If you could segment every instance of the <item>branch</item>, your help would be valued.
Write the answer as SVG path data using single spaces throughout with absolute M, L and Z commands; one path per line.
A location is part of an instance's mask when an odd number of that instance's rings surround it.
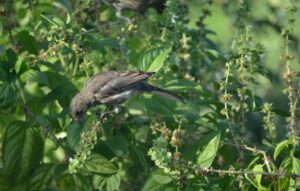
M 243 149 L 249 151 L 253 152 L 253 154 L 260 154 L 264 157 L 263 158 L 268 170 L 268 172 L 271 172 L 272 171 L 270 165 L 269 166 L 270 161 L 265 151 L 258 149 L 255 147 L 254 148 L 250 147 L 245 144 L 238 145 L 236 144 L 225 142 L 221 142 L 221 143 L 232 146 Z
M 288 177 L 293 179 L 297 179 L 300 178 L 300 174 L 292 173 L 284 173 L 283 169 L 278 171 L 280 172 L 269 172 L 261 171 L 263 172 L 244 169 L 236 170 L 234 168 L 230 168 L 229 170 L 216 169 L 210 168 L 201 168 L 200 166 L 184 160 L 182 159 L 174 159 L 173 158 L 171 167 L 175 167 L 175 170 L 179 170 L 180 172 L 180 169 L 176 169 L 176 167 L 180 167 L 182 169 L 188 169 L 188 172 L 195 175 L 206 175 L 210 173 L 213 174 L 219 174 L 220 176 L 229 175 L 227 176 L 242 175 L 248 174 L 251 175 L 262 175 L 266 176 L 279 178 Z

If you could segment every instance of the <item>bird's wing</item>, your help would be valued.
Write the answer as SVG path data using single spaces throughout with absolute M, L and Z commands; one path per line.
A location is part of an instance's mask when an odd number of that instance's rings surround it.
M 83 89 L 87 89 L 91 91 L 93 91 L 93 89 L 99 89 L 105 85 L 111 80 L 118 76 L 117 72 L 113 71 L 110 72 L 100 73 L 93 76 L 86 81 L 83 87 Z
M 135 71 L 127 71 L 123 72 L 118 72 L 118 75 L 114 77 L 114 78 L 107 82 L 107 84 L 103 86 L 100 90 L 102 95 L 108 95 L 108 96 L 113 94 L 122 92 L 131 88 L 144 81 L 154 74 L 154 73 L 149 72 Z
M 109 82 L 109 85 L 114 86 L 114 87 L 123 91 L 136 85 L 137 84 L 146 80 L 154 74 L 155 74 L 154 72 L 150 72 L 134 71 L 127 71 L 123 72 L 120 72 L 117 78 Z
M 110 71 L 112 72 L 101 73 L 103 74 L 98 74 L 90 78 L 85 84 L 83 89 L 86 91 L 93 92 L 98 98 L 99 99 L 111 96 L 119 93 L 129 89 L 133 87 L 139 83 L 144 81 L 154 74 L 153 72 L 131 71 L 124 71 L 120 72 L 114 71 Z

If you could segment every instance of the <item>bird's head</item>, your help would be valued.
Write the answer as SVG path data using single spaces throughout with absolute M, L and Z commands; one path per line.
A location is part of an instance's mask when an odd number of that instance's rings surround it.
M 80 93 L 77 93 L 73 98 L 70 105 L 70 111 L 72 116 L 74 120 L 81 124 L 83 122 L 83 118 L 85 113 L 87 109 L 87 105 L 84 100 Z

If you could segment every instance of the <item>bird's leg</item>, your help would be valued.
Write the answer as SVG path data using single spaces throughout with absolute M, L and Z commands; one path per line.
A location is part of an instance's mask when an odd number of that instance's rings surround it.
M 99 114 L 98 117 L 101 122 L 105 122 L 103 121 L 107 120 L 107 116 L 109 115 L 109 112 L 103 112 Z
M 117 114 L 121 112 L 121 107 L 115 106 L 117 107 L 111 106 L 107 106 L 107 107 L 106 111 L 99 113 L 97 113 L 97 118 L 98 116 L 99 120 L 103 122 L 103 121 L 107 120 L 107 117 L 112 114 Z
M 107 120 L 108 115 L 112 113 L 113 112 L 109 111 L 109 109 L 105 109 L 107 110 L 103 112 L 99 112 L 96 114 L 98 118 L 101 122 L 105 122 L 103 121 Z

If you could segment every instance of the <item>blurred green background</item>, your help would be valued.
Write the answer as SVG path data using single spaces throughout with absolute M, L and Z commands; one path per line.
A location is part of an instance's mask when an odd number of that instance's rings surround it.
M 294 5 L 299 6 L 299 1 L 277 0 L 252 1 L 224 0 L 169 0 L 163 13 L 159 14 L 152 8 L 138 12 L 124 9 L 123 15 L 131 19 L 132 23 L 127 23 L 115 15 L 115 8 L 99 0 L 16 0 L 0 2 L 0 125 L 1 155 L 0 190 L 132 190 L 160 190 L 184 188 L 188 190 L 206 190 L 210 188 L 217 190 L 275 190 L 296 189 L 297 182 L 289 178 L 266 180 L 260 177 L 245 177 L 241 181 L 234 177 L 225 177 L 214 175 L 198 177 L 184 172 L 175 177 L 159 170 L 168 155 L 152 157 L 150 150 L 155 150 L 155 140 L 165 136 L 172 156 L 179 156 L 203 167 L 221 169 L 261 169 L 270 173 L 284 168 L 286 173 L 298 173 L 299 168 L 289 164 L 298 164 L 299 149 L 297 144 L 291 141 L 291 134 L 287 120 L 290 115 L 288 96 L 282 92 L 286 87 L 282 74 L 285 73 L 287 60 L 283 58 L 287 48 L 282 31 L 289 29 L 289 52 L 293 57 L 290 63 L 293 73 L 293 86 L 298 92 L 299 48 L 300 29 L 299 10 L 289 19 L 289 6 Z M 95 74 L 111 70 L 153 70 L 158 73 L 148 81 L 184 97 L 187 103 L 184 105 L 150 95 L 141 95 L 137 96 L 124 105 L 121 113 L 110 118 L 101 125 L 90 125 L 97 120 L 95 113 L 104 110 L 103 106 L 95 107 L 88 112 L 83 128 L 75 123 L 69 114 L 69 104 L 72 97 L 80 90 L 87 79 Z M 78 160 L 80 167 L 92 154 L 96 154 L 99 163 L 85 171 L 81 169 L 75 174 L 70 174 L 69 160 L 83 155 L 84 160 Z M 239 148 L 227 146 L 231 144 L 244 144 L 263 150 L 270 158 L 272 169 L 266 169 L 264 158 L 255 152 L 243 151 Z M 233 97 L 227 102 L 230 119 L 226 119 L 223 96 L 225 89 Z M 264 103 L 273 103 L 269 112 L 273 115 L 271 121 L 265 122 Z M 279 147 L 284 154 L 273 157 L 273 153 L 279 143 L 285 140 L 285 147 Z M 228 83 L 225 82 L 228 63 L 232 63 Z M 246 64 L 242 70 L 238 59 L 243 59 Z M 165 178 L 159 184 L 156 176 Z M 201 158 L 206 155 L 210 157 L 204 162 Z M 100 132 L 98 136 L 94 131 L 96 126 Z M 106 165 L 109 170 L 97 169 Z M 173 139 L 181 139 L 176 145 Z M 182 132 L 177 138 L 176 131 Z M 280 182 L 274 187 L 276 181 Z

